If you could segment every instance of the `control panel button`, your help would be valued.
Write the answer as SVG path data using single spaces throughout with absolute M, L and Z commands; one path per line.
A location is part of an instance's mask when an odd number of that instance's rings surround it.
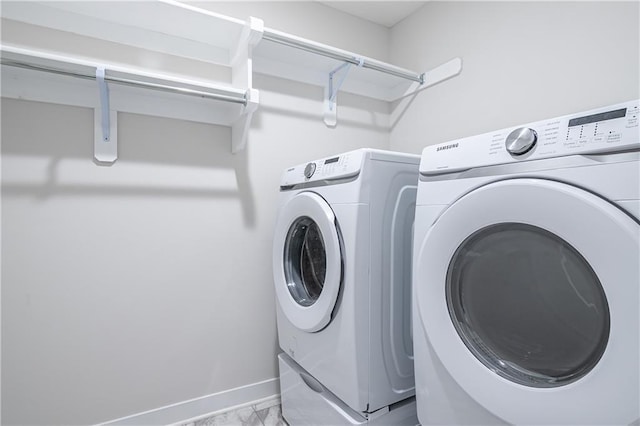
M 505 141 L 505 146 L 507 150 L 511 155 L 516 156 L 522 155 L 530 151 L 535 145 L 537 141 L 537 132 L 533 129 L 524 127 L 513 130 L 507 137 Z
M 307 164 L 304 170 L 304 176 L 308 179 L 312 177 L 316 170 L 316 164 L 312 162 Z

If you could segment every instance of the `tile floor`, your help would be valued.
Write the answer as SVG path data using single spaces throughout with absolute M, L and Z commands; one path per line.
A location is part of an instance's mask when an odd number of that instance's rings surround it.
M 183 424 L 182 426 L 288 426 L 281 414 L 280 399 L 276 398 L 259 402 L 258 403 L 242 407 L 225 412 L 219 413 L 191 422 Z

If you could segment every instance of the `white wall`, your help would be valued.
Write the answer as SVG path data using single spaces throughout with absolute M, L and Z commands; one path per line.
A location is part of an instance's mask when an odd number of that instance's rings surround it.
M 250 16 L 258 17 L 264 21 L 265 27 L 282 31 L 354 52 L 369 57 L 384 61 L 388 61 L 389 47 L 389 32 L 388 28 L 355 17 L 345 13 L 341 13 L 318 2 L 312 1 L 244 1 L 214 2 L 188 1 L 194 5 L 240 19 L 245 19 Z
M 231 155 L 229 128 L 130 114 L 119 114 L 119 160 L 110 168 L 93 164 L 93 112 L 87 109 L 41 103 L 2 99 L 2 420 L 4 424 L 83 424 L 105 421 L 277 377 L 274 293 L 272 287 L 271 248 L 280 174 L 284 168 L 315 158 L 362 147 L 388 148 L 388 130 L 376 123 L 388 123 L 388 104 L 341 93 L 339 127 L 330 130 L 322 123 L 322 89 L 259 75 L 253 81 L 260 92 L 261 103 L 250 132 L 247 151 Z M 386 55 L 385 30 L 315 3 L 273 4 L 283 24 L 309 29 L 307 36 L 326 43 L 335 43 L 333 22 L 340 22 L 345 42 L 336 45 L 374 56 Z M 241 18 L 251 6 L 243 3 L 236 7 Z M 40 42 L 55 45 L 55 34 L 51 33 Z M 259 4 L 259 12 L 270 12 L 271 4 Z M 269 23 L 274 29 L 293 30 Z M 220 12 L 233 12 L 232 4 Z
M 92 163 L 93 113 L 86 109 L 12 100 L 2 100 L 2 417 L 4 424 L 77 424 L 103 421 L 277 377 L 275 311 L 271 279 L 271 245 L 280 172 L 290 165 L 363 146 L 418 152 L 426 145 L 520 123 L 638 97 L 638 3 L 431 2 L 390 31 L 311 2 L 249 3 L 202 3 L 198 5 L 243 19 L 250 14 L 265 19 L 265 25 L 417 70 L 427 70 L 458 55 L 464 59 L 463 74 L 416 96 L 389 134 L 385 127 L 389 106 L 364 98 L 340 94 L 339 126 L 329 130 L 322 124 L 322 89 L 264 76 L 254 78 L 262 98 L 244 153 L 231 155 L 229 128 L 120 113 L 120 160 L 112 167 L 98 167 Z M 56 43 L 40 34 L 40 43 Z M 183 72 L 188 63 L 173 64 Z
M 410 17 L 393 27 L 391 32 L 390 61 L 397 65 L 418 70 L 428 70 L 456 56 L 463 57 L 463 70 L 459 76 L 418 94 L 406 110 L 398 106 L 405 113 L 395 125 L 391 134 L 391 149 L 419 153 L 424 146 L 538 120 L 639 98 L 640 11 L 638 2 L 446 2 L 431 1 Z

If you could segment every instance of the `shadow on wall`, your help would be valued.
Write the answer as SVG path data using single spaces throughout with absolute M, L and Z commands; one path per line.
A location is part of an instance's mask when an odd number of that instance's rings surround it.
M 95 165 L 93 158 L 93 113 L 91 109 L 25 101 L 2 99 L 2 122 L 12 124 L 2 126 L 2 190 L 4 196 L 31 197 L 41 200 L 57 197 L 92 196 L 107 197 L 145 197 L 237 199 L 241 204 L 245 226 L 254 228 L 256 221 L 255 205 L 248 167 L 248 154 L 246 149 L 236 154 L 231 153 L 231 130 L 227 127 L 125 113 L 118 113 L 118 139 L 119 159 L 111 166 Z
M 327 127 L 323 122 L 323 110 L 324 88 L 265 75 L 257 73 L 254 77 L 254 86 L 260 90 L 261 102 L 254 120 L 260 120 L 261 112 L 277 114 L 283 116 L 312 122 L 323 129 Z M 390 105 L 386 102 L 339 91 L 337 99 L 338 128 L 347 127 L 352 129 L 378 131 L 385 133 L 389 132 L 389 121 Z
M 324 88 L 259 74 L 254 77 L 254 84 L 256 88 L 260 89 L 261 103 L 258 111 L 280 115 L 313 122 L 326 128 L 323 122 L 324 106 Z M 338 92 L 337 99 L 337 127 L 347 127 L 353 129 L 375 131 L 388 134 L 399 124 L 418 96 L 429 96 L 421 90 L 408 96 L 389 102 L 343 92 Z M 429 83 L 426 87 L 438 86 L 448 81 L 452 77 L 435 83 Z

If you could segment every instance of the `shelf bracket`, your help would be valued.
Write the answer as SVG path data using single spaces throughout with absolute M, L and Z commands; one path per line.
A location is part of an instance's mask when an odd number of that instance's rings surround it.
M 329 127 L 335 127 L 337 124 L 337 94 L 345 81 L 349 71 L 353 63 L 346 62 L 329 72 L 328 77 L 328 83 L 325 88 L 324 101 L 324 122 Z M 362 67 L 364 63 L 364 58 L 356 58 L 358 61 L 357 67 Z M 340 72 L 342 74 L 337 77 Z
M 421 91 L 440 83 L 448 80 L 460 74 L 462 70 L 462 58 L 456 57 L 422 74 L 423 83 L 414 83 L 401 95 L 389 101 L 394 102 L 394 106 L 391 112 L 390 119 L 391 128 L 395 127 L 400 120 L 411 103 L 415 95 Z
M 231 62 L 232 70 L 232 84 L 237 87 L 241 87 L 246 88 L 245 103 L 238 117 L 232 125 L 232 130 L 231 151 L 235 154 L 246 148 L 248 135 L 253 114 L 257 109 L 259 102 L 259 91 L 253 88 L 253 48 L 261 41 L 264 31 L 264 23 L 260 18 L 249 17 L 246 25 L 241 34 Z
M 95 160 L 98 164 L 111 165 L 117 160 L 117 111 L 110 111 L 109 94 L 109 90 L 105 78 L 105 67 L 98 67 L 96 70 L 96 80 L 98 85 L 100 100 L 100 106 L 94 109 L 94 156 Z
M 397 101 L 401 99 L 415 94 L 423 90 L 447 80 L 460 74 L 462 70 L 462 58 L 457 57 L 432 69 L 422 74 L 422 82 L 413 83 L 402 95 L 391 101 Z
M 232 138 L 232 153 L 235 154 L 246 148 L 246 145 L 251 122 L 255 111 L 256 111 L 259 104 L 259 91 L 255 89 L 248 89 L 246 93 L 246 103 L 240 116 L 231 126 Z

